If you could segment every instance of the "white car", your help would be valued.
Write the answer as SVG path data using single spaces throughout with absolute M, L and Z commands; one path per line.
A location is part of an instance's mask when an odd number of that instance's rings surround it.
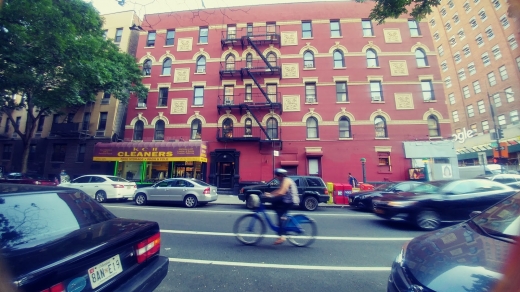
M 59 186 L 68 187 L 79 189 L 86 193 L 100 203 L 112 199 L 124 200 L 128 199 L 132 199 L 134 194 L 137 189 L 136 183 L 128 181 L 120 177 L 108 175 L 84 175 L 66 183 L 59 184 Z

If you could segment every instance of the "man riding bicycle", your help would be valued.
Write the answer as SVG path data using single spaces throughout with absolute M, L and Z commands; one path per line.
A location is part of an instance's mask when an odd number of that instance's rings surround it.
M 273 207 L 277 213 L 279 230 L 278 232 L 279 238 L 273 244 L 280 244 L 285 242 L 285 228 L 286 215 L 288 211 L 293 205 L 293 196 L 297 196 L 298 191 L 295 182 L 291 179 L 287 177 L 287 172 L 285 169 L 277 168 L 274 172 L 275 178 L 280 181 L 280 187 L 269 194 L 268 192 L 266 195 L 273 198 L 272 203 Z

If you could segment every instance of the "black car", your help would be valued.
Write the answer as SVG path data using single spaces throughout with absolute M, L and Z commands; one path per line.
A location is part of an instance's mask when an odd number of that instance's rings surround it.
M 156 222 L 118 218 L 86 194 L 76 189 L 50 186 L 39 186 L 12 184 L 0 184 L 0 239 L 1 257 L 9 271 L 16 291 L 153 291 L 161 282 L 168 272 L 168 258 L 159 255 L 161 243 L 159 226 Z
M 311 176 L 287 176 L 294 181 L 298 188 L 298 193 L 300 196 L 300 207 L 306 210 L 313 211 L 317 209 L 319 203 L 326 203 L 330 198 L 325 182 L 319 177 Z M 238 195 L 239 199 L 246 202 L 246 208 L 253 208 L 253 202 L 248 198 L 252 194 L 261 195 L 265 192 L 271 192 L 280 187 L 280 181 L 275 178 L 269 182 L 245 187 L 241 189 Z M 264 201 L 269 202 L 268 198 Z
M 373 206 L 372 202 L 373 198 L 377 198 L 381 197 L 385 193 L 390 193 L 405 192 L 409 191 L 417 186 L 421 184 L 421 182 L 415 181 L 404 181 L 402 182 L 393 182 L 381 185 L 374 189 L 375 190 L 357 192 L 349 194 L 349 205 L 353 207 L 362 208 L 371 211 L 373 210 Z
M 426 230 L 432 230 L 437 229 L 442 221 L 447 222 L 456 222 L 466 220 L 472 211 L 481 211 L 509 196 L 515 193 L 514 189 L 503 184 L 485 179 L 467 179 L 463 180 L 433 181 L 425 183 L 415 188 L 410 192 L 404 192 L 396 194 L 390 194 L 374 200 L 374 211 L 378 216 L 388 219 L 403 219 L 415 224 L 420 228 Z
M 518 263 L 519 259 L 510 257 L 509 253 L 518 238 L 520 229 L 520 192 L 513 196 L 509 197 L 478 215 L 465 222 L 422 235 L 405 244 L 393 264 L 389 278 L 387 292 L 420 291 L 424 292 L 439 291 L 459 292 L 476 291 L 493 291 L 493 288 L 502 277 L 501 272 L 505 263 L 512 260 Z

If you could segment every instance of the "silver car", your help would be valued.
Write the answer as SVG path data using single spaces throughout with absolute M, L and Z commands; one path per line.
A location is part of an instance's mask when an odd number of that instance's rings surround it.
M 149 201 L 182 202 L 186 208 L 191 208 L 195 207 L 198 205 L 204 205 L 210 202 L 217 200 L 218 196 L 217 191 L 217 187 L 206 183 L 200 180 L 187 178 L 171 178 L 159 182 L 149 187 L 140 188 L 135 191 L 134 200 L 137 205 L 144 205 Z

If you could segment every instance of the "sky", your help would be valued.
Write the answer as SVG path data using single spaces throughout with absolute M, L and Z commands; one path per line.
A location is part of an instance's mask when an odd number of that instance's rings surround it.
M 193 10 L 208 8 L 215 8 L 239 6 L 281 3 L 312 2 L 319 2 L 324 0 L 249 0 L 245 1 L 231 0 L 85 0 L 83 1 L 93 3 L 94 7 L 102 14 L 106 14 L 132 10 L 136 12 L 142 20 L 145 14 L 151 14 L 155 13 L 176 11 Z M 118 5 L 120 1 L 125 1 L 124 5 Z M 346 1 L 344 0 L 326 0 L 329 1 Z

